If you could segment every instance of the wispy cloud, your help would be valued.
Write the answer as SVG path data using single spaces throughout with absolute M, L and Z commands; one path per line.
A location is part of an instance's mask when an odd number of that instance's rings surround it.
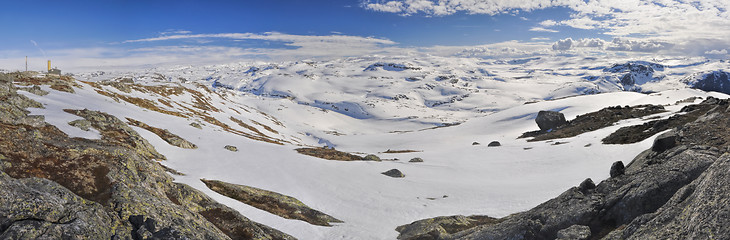
M 32 40 L 29 41 L 43 54 L 44 58 L 47 56 L 46 52 L 41 48 L 40 47 L 36 41 Z
M 529 31 L 540 32 L 547 32 L 556 33 L 560 31 L 558 31 L 553 29 L 549 29 L 541 27 L 532 27 L 534 28 L 530 28 Z

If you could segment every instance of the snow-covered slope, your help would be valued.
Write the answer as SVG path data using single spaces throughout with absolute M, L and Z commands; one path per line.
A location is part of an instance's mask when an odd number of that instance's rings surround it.
M 77 73 L 76 79 L 87 81 L 72 93 L 62 92 L 43 86 L 51 94 L 44 96 L 26 95 L 44 104 L 46 109 L 31 109 L 33 114 L 44 114 L 47 120 L 72 136 L 93 138 L 99 135 L 67 125 L 77 117 L 62 111 L 69 108 L 99 110 L 124 119 L 128 117 L 171 132 L 197 145 L 198 149 L 183 149 L 172 146 L 153 133 L 141 128 L 132 127 L 169 159 L 162 164 L 186 174 L 175 178 L 240 211 L 243 215 L 302 239 L 395 239 L 395 227 L 428 217 L 459 214 L 481 214 L 498 217 L 531 208 L 589 177 L 596 181 L 606 178 L 611 163 L 618 160 L 628 163 L 637 154 L 651 145 L 651 139 L 631 145 L 603 145 L 600 140 L 622 126 L 643 123 L 644 119 L 625 120 L 610 127 L 571 138 L 545 142 L 530 142 L 517 138 L 522 132 L 538 130 L 533 118 L 539 110 L 555 110 L 564 113 L 568 119 L 609 106 L 647 104 L 661 104 L 671 111 L 677 111 L 689 103 L 676 103 L 689 97 L 726 96 L 687 88 L 680 80 L 688 74 L 705 70 L 728 69 L 728 63 L 698 60 L 668 59 L 655 62 L 664 66 L 663 71 L 653 67 L 652 79 L 634 80 L 635 84 L 657 93 L 624 92 L 622 84 L 609 77 L 615 74 L 633 74 L 632 67 L 644 62 L 577 57 L 550 57 L 504 60 L 439 57 L 375 57 L 276 63 L 258 62 L 208 66 L 188 66 L 123 73 Z M 302 221 L 285 219 L 210 191 L 201 181 L 204 178 L 257 187 L 295 197 L 311 207 L 345 222 L 331 227 L 314 226 Z M 395 161 L 331 161 L 298 154 L 294 149 L 301 146 L 326 146 L 361 155 L 375 154 L 384 159 L 399 159 Z M 380 173 L 397 167 L 406 178 L 390 178 Z M 490 141 L 500 141 L 501 147 L 486 147 Z M 407 153 L 383 153 L 389 150 L 414 150 Z M 223 148 L 228 144 L 240 150 L 234 153 Z M 407 162 L 415 156 L 425 160 L 420 163 Z M 666 117 L 670 113 L 662 113 L 652 117 Z

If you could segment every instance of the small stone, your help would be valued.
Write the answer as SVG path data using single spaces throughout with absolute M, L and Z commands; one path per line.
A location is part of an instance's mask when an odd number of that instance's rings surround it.
M 382 173 L 381 174 L 395 178 L 402 178 L 406 176 L 402 173 L 402 172 L 397 169 L 392 169 Z
M 226 145 L 224 148 L 227 150 L 234 152 L 237 152 L 238 151 L 237 147 L 230 145 Z
M 190 123 L 189 125 L 196 128 L 201 129 L 202 129 L 202 127 L 199 123 L 193 122 L 194 123 Z
M 473 142 L 472 145 L 480 145 L 480 143 L 478 142 Z
M 488 146 L 489 147 L 496 147 L 501 146 L 501 143 L 497 141 L 493 141 L 489 143 Z
M 417 157 L 410 159 L 409 162 L 424 162 L 422 158 L 418 157 Z
M 369 154 L 364 157 L 364 160 L 369 161 L 378 161 L 378 162 L 382 161 L 379 157 L 373 154 Z
M 610 177 L 613 178 L 624 174 L 625 172 L 625 167 L 622 161 L 617 161 L 613 163 L 610 170 Z

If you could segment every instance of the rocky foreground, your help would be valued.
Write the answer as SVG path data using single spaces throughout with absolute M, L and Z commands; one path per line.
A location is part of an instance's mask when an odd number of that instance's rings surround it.
M 71 138 L 54 126 L 46 123 L 43 116 L 29 116 L 26 107 L 43 108 L 43 105 L 16 92 L 22 90 L 41 95 L 47 94 L 37 85 L 50 85 L 53 90 L 73 91 L 74 80 L 67 78 L 29 78 L 19 73 L 15 74 L 0 74 L 0 194 L 0 239 L 294 239 L 288 235 L 264 225 L 251 221 L 236 211 L 213 200 L 199 191 L 187 185 L 175 183 L 164 167 L 156 161 L 165 159 L 148 142 L 121 120 L 106 113 L 81 109 L 69 109 L 65 111 L 85 119 L 69 124 L 98 129 L 102 136 L 100 140 Z M 179 141 L 182 147 L 191 148 L 195 146 Z M 26 83 L 30 87 L 15 87 Z
M 611 178 L 596 184 L 589 178 L 558 196 L 528 211 L 514 214 L 500 219 L 494 219 L 483 216 L 452 216 L 421 220 L 396 228 L 400 233 L 398 239 L 730 239 L 730 152 L 730 105 L 727 100 L 709 98 L 700 104 L 687 106 L 678 116 L 669 119 L 683 119 L 695 115 L 692 121 L 673 128 L 656 139 L 652 148 L 641 153 L 626 167 L 619 161 L 610 168 Z M 634 131 L 635 136 L 642 135 L 651 128 L 664 128 L 668 122 L 684 122 L 668 120 L 658 122 L 643 131 Z M 629 131 L 618 130 L 625 136 Z

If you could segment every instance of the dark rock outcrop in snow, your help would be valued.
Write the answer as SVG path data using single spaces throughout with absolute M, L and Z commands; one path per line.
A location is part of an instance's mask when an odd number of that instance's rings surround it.
M 564 125 L 568 124 L 565 117 L 562 113 L 554 111 L 539 111 L 535 120 L 538 126 L 542 131 L 546 131 L 560 127 Z
M 730 178 L 730 115 L 728 100 L 709 99 L 701 104 L 713 107 L 694 121 L 681 125 L 674 129 L 676 137 L 674 146 L 661 144 L 663 151 L 646 150 L 640 154 L 624 169 L 623 174 L 614 174 L 594 187 L 584 181 L 581 186 L 569 189 L 557 197 L 539 205 L 533 209 L 502 218 L 498 223 L 481 225 L 447 235 L 433 235 L 422 239 L 555 239 L 559 237 L 574 236 L 583 239 L 589 230 L 591 239 L 702 239 L 725 238 L 730 235 Z
M 241 202 L 285 218 L 301 220 L 315 225 L 324 226 L 331 226 L 330 223 L 338 223 L 342 221 L 309 207 L 297 199 L 293 197 L 288 196 L 274 192 L 247 186 L 228 183 L 220 181 L 202 179 L 202 181 L 212 190 L 223 195 L 237 200 Z
M 392 169 L 385 172 L 380 173 L 382 174 L 390 177 L 397 178 L 402 178 L 406 176 L 399 170 L 397 169 Z
M 501 143 L 498 141 L 493 141 L 491 142 L 486 146 L 491 147 L 497 147 L 501 146 Z

